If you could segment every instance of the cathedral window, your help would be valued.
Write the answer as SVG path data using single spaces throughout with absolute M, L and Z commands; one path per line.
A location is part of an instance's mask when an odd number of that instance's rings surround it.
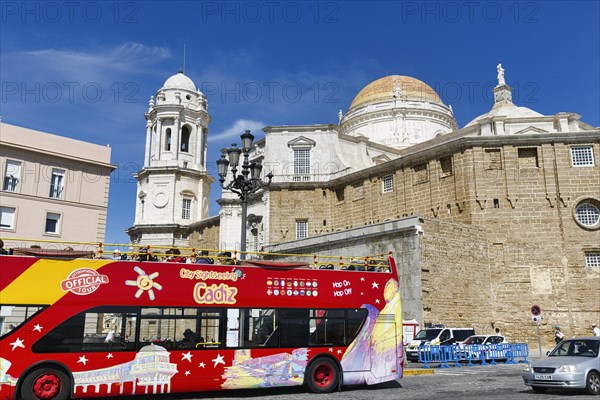
M 16 192 L 20 176 L 21 163 L 17 161 L 11 160 L 6 160 L 4 175 L 3 188 L 4 191 Z
M 571 146 L 571 152 L 572 166 L 576 167 L 581 166 L 594 166 L 594 160 L 593 155 L 592 146 Z
M 54 168 L 52 169 L 51 182 L 49 196 L 50 198 L 61 199 L 64 188 L 64 179 L 65 171 L 61 169 Z
M 182 201 L 182 219 L 187 220 L 189 220 L 191 217 L 191 199 L 186 199 L 185 197 Z
M 586 266 L 589 267 L 600 267 L 600 252 L 589 252 L 585 254 L 586 262 Z
M 335 190 L 336 198 L 337 200 L 341 202 L 344 201 L 345 197 L 345 193 L 344 188 L 339 188 Z
M 484 165 L 486 170 L 502 170 L 502 164 L 501 153 L 500 149 L 485 149 Z
M 414 172 L 415 184 L 418 184 L 428 182 L 428 175 L 427 164 L 424 163 L 413 167 Z
M 181 138 L 180 151 L 183 152 L 189 152 L 190 131 L 191 130 L 187 127 L 189 126 L 184 125 L 181 130 Z
M 172 136 L 171 129 L 169 128 L 166 129 L 165 146 L 165 151 L 170 151 L 171 149 L 171 144 Z
M 382 192 L 384 193 L 388 193 L 393 191 L 394 187 L 393 175 L 386 175 L 382 177 Z
M 453 174 L 452 157 L 453 156 L 447 156 L 439 159 L 439 163 L 441 172 L 441 177 L 444 177 L 449 176 Z
M 593 199 L 585 199 L 578 204 L 575 208 L 575 218 L 578 223 L 582 226 L 589 229 L 592 228 L 592 229 L 600 227 L 600 202 L 596 201 Z
M 310 181 L 310 149 L 294 149 L 294 174 L 293 181 L 297 182 L 300 181 Z
M 539 168 L 537 149 L 535 148 L 518 148 L 518 161 L 520 169 L 533 168 Z
M 306 220 L 297 220 L 296 223 L 296 239 L 304 239 L 308 237 L 308 221 Z

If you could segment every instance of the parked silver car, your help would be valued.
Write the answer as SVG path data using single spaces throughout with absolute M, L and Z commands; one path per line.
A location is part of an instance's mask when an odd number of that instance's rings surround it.
M 535 392 L 542 392 L 549 388 L 585 389 L 589 394 L 600 395 L 600 337 L 587 337 L 563 340 L 544 358 L 525 365 L 522 375 L 525 384 L 532 387 Z

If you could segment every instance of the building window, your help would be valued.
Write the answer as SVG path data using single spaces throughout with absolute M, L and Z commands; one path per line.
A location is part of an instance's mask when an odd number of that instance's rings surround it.
M 393 175 L 386 175 L 382 177 L 382 191 L 383 193 L 387 193 L 392 192 L 394 188 Z
M 415 180 L 415 184 L 418 184 L 423 183 L 428 181 L 428 177 L 427 164 L 421 164 L 414 167 Z
M 12 207 L 6 207 L 2 206 L 0 209 L 0 229 L 14 230 L 15 215 L 16 209 Z
M 572 166 L 576 167 L 577 166 L 594 166 L 594 162 L 593 155 L 592 146 L 571 146 L 571 152 Z
M 166 130 L 165 143 L 165 151 L 170 151 L 171 149 L 171 147 L 172 133 L 170 128 L 167 128 Z
M 441 177 L 444 177 L 449 176 L 453 174 L 452 158 L 451 156 L 447 156 L 439 159 L 439 161 L 441 172 Z
M 337 201 L 341 202 L 344 201 L 345 197 L 345 188 L 338 188 L 340 189 L 336 189 L 335 192 Z
M 187 220 L 189 220 L 191 217 L 191 199 L 185 199 L 185 197 L 182 201 L 182 219 Z
M 5 166 L 5 172 L 3 184 L 3 190 L 5 191 L 16 192 L 20 176 L 21 163 L 17 161 L 7 160 Z
M 308 237 L 308 221 L 306 220 L 298 220 L 300 221 L 296 221 L 296 239 L 304 239 Z
M 181 130 L 181 138 L 180 151 L 183 152 L 189 152 L 190 131 L 188 127 L 184 125 Z
M 310 181 L 310 149 L 294 149 L 294 174 L 293 181 Z
M 364 198 L 364 188 L 361 182 L 360 184 L 356 184 L 352 185 L 353 187 L 353 200 L 359 200 Z
M 576 219 L 579 223 L 585 227 L 590 228 L 596 227 L 599 223 L 600 219 L 600 210 L 597 205 L 592 203 L 591 198 L 578 204 L 575 209 L 575 215 Z
M 500 149 L 485 149 L 485 169 L 490 170 L 498 170 L 502 169 L 502 164 L 501 153 Z
M 519 168 L 523 169 L 528 168 L 539 168 L 537 149 L 535 148 L 518 148 L 518 160 Z
M 46 215 L 45 229 L 45 233 L 48 234 L 59 234 L 60 232 L 60 221 L 61 215 L 57 213 L 49 212 Z
M 62 198 L 62 194 L 64 189 L 64 179 L 65 171 L 61 169 L 53 168 L 52 171 L 50 190 L 49 197 L 52 198 L 58 199 Z
M 586 266 L 589 267 L 600 267 L 600 252 L 590 252 L 585 254 L 586 262 Z

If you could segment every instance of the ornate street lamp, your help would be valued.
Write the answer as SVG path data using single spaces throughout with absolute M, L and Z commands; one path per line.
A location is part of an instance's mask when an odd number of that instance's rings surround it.
M 246 243 L 247 205 L 249 195 L 256 192 L 262 188 L 270 185 L 273 177 L 272 173 L 267 174 L 268 182 L 265 183 L 260 177 L 262 167 L 261 163 L 248 161 L 250 151 L 254 137 L 248 129 L 241 135 L 242 145 L 242 149 L 238 148 L 236 144 L 232 144 L 230 148 L 223 150 L 221 157 L 217 162 L 217 166 L 220 184 L 223 189 L 232 191 L 240 196 L 242 207 L 241 239 L 240 250 L 241 252 L 240 259 L 245 259 Z M 230 166 L 233 179 L 225 186 L 225 181 Z M 243 162 L 241 166 L 241 173 L 237 174 L 240 158 L 243 153 Z M 227 152 L 227 159 L 225 154 Z

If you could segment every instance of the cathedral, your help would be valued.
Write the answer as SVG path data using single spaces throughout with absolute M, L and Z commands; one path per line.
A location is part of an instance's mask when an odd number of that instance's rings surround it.
M 378 79 L 365 86 L 354 98 L 345 114 L 340 111 L 337 124 L 265 126 L 264 137 L 253 144 L 249 160 L 263 164 L 263 174 L 273 173 L 272 184 L 249 197 L 246 232 L 248 257 L 262 251 L 325 256 L 395 254 L 400 270 L 404 320 L 416 319 L 422 326 L 430 323 L 474 327 L 477 333 L 492 332 L 498 326 L 510 341 L 535 342 L 535 328 L 530 310 L 533 304 L 542 308 L 541 335 L 550 343 L 552 326 L 561 325 L 568 335 L 586 335 L 591 324 L 600 322 L 600 128 L 585 124 L 575 112 L 564 112 L 546 116 L 512 102 L 512 89 L 506 81 L 502 66 L 498 64 L 493 106 L 488 112 L 459 128 L 452 110 L 429 85 L 413 77 L 394 75 Z M 149 102 L 144 168 L 136 175 L 138 183 L 135 224 L 127 230 L 133 243 L 229 250 L 240 249 L 241 204 L 238 196 L 224 189 L 218 216 L 208 217 L 209 188 L 214 179 L 206 171 L 206 147 L 210 120 L 204 96 L 188 77 L 181 73 L 171 76 Z

